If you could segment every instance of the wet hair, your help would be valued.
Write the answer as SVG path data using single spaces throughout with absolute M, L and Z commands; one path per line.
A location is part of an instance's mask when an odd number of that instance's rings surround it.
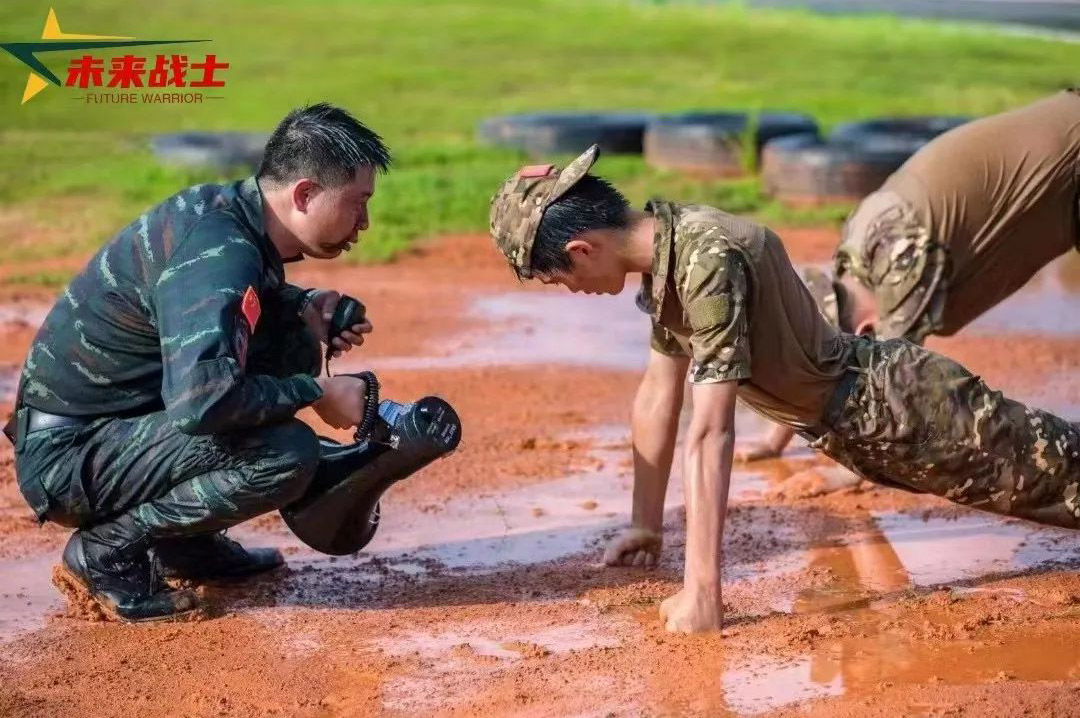
M 832 285 L 836 296 L 838 321 L 840 330 L 846 333 L 854 333 L 854 321 L 855 303 L 854 296 L 846 286 L 840 281 L 833 281 Z
M 324 102 L 292 110 L 275 129 L 267 143 L 257 177 L 275 184 L 287 184 L 307 177 L 327 187 L 338 187 L 355 179 L 358 166 L 370 166 L 377 172 L 386 172 L 393 160 L 381 137 L 343 109 Z
M 566 249 L 567 243 L 577 235 L 591 230 L 626 229 L 630 222 L 629 204 L 624 196 L 604 179 L 586 174 L 558 200 L 546 210 L 537 231 L 531 254 L 531 268 L 533 273 L 548 274 L 557 271 L 570 271 L 571 261 Z

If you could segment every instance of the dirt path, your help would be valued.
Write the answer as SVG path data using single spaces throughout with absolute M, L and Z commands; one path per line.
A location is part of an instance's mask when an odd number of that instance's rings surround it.
M 923 716 L 1074 715 L 1080 675 L 1076 622 L 1080 609 L 1080 542 L 1074 534 L 990 517 L 933 499 L 869 488 L 804 499 L 770 491 L 799 469 L 825 465 L 805 450 L 737 472 L 726 541 L 725 594 L 729 623 L 722 636 L 679 637 L 661 631 L 655 605 L 679 585 L 683 536 L 678 471 L 670 488 L 665 557 L 656 571 L 602 569 L 599 548 L 627 519 L 631 481 L 625 420 L 646 347 L 647 323 L 627 295 L 607 301 L 516 285 L 483 238 L 457 236 L 386 267 L 337 269 L 312 265 L 289 268 L 297 283 L 340 288 L 365 300 L 377 329 L 366 347 L 337 368 L 371 366 L 380 374 L 386 396 L 405 400 L 436 392 L 457 406 L 465 423 L 463 449 L 391 491 L 378 537 L 362 555 L 341 559 L 319 556 L 299 544 L 273 514 L 234 531 L 245 543 L 282 546 L 289 568 L 243 587 L 205 587 L 215 617 L 204 622 L 132 627 L 67 619 L 46 575 L 66 534 L 55 527 L 36 528 L 17 494 L 7 445 L 0 457 L 0 716 L 129 716 L 608 715 Z M 959 338 L 934 343 L 1004 390 L 1080 419 L 1080 332 L 1068 310 L 1076 300 L 1076 262 L 1070 259 L 1047 270 L 1010 308 L 993 313 Z M 1 359 L 21 360 L 41 306 L 31 303 L 0 317 L 0 333 L 11 328 Z M 796 262 L 825 262 L 834 238 L 826 232 L 787 233 Z M 764 428 L 755 417 L 739 413 L 738 430 L 746 437 Z

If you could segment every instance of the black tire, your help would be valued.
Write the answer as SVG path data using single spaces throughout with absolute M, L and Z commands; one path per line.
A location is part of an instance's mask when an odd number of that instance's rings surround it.
M 801 114 L 772 112 L 762 113 L 755 118 L 750 114 L 738 112 L 695 112 L 659 117 L 649 124 L 644 137 L 645 160 L 651 165 L 711 176 L 739 176 L 752 164 L 747 156 L 746 135 L 753 122 L 754 130 L 753 144 L 755 152 L 753 164 L 759 160 L 762 147 L 769 141 L 778 137 L 801 133 L 816 134 L 818 128 L 813 119 Z
M 616 154 L 641 154 L 645 127 L 654 116 L 644 113 L 538 113 L 495 117 L 484 121 L 477 127 L 477 137 L 481 142 L 496 146 L 524 150 L 535 155 L 578 154 L 593 144 L 599 145 L 602 152 Z
M 829 138 L 832 143 L 845 145 L 860 146 L 870 143 L 877 147 L 891 146 L 897 151 L 907 151 L 910 155 L 940 134 L 966 123 L 969 118 L 950 116 L 927 116 L 927 117 L 881 118 L 840 124 L 834 129 Z
M 755 145 L 759 160 L 764 147 L 772 140 L 782 137 L 796 135 L 819 135 L 819 128 L 817 123 L 812 117 L 800 113 L 788 112 L 763 112 L 757 116 L 757 121 L 755 139 Z
M 889 175 L 902 165 L 911 154 L 906 147 L 897 148 L 893 143 L 869 141 L 857 146 L 824 141 L 814 135 L 796 135 L 773 140 L 766 145 L 763 152 L 761 177 L 764 192 L 789 204 L 818 204 L 856 201 L 877 190 Z
M 261 162 L 268 135 L 264 133 L 242 132 L 181 132 L 153 136 L 151 145 L 154 154 L 165 163 L 189 166 L 206 166 L 224 169 L 243 167 L 254 172 Z

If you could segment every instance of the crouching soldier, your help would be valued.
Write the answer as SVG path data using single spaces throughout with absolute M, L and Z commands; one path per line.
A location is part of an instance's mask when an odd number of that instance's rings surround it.
M 652 317 L 652 352 L 633 407 L 634 484 L 632 526 L 607 549 L 607 563 L 654 562 L 660 549 L 663 505 L 687 373 L 693 396 L 693 415 L 685 437 L 684 478 L 688 510 L 684 588 L 660 606 L 668 630 L 696 631 L 721 627 L 721 544 L 735 437 L 735 401 L 738 396 L 759 412 L 812 438 L 814 447 L 874 482 L 938 495 L 980 509 L 1066 527 L 1080 526 L 1080 428 L 1060 418 L 1005 398 L 955 362 L 901 339 L 883 341 L 842 333 L 827 322 L 791 264 L 780 239 L 767 228 L 711 207 L 651 200 L 642 211 L 630 211 L 624 197 L 608 183 L 588 173 L 598 154 L 595 146 L 560 171 L 551 165 L 528 166 L 509 178 L 492 200 L 491 233 L 517 275 L 589 293 L 619 294 L 631 272 L 644 275 L 637 305 Z
M 98 252 L 58 299 L 35 338 L 22 372 L 15 413 L 6 431 L 16 445 L 16 471 L 21 492 L 39 518 L 76 529 L 65 548 L 58 576 L 63 588 L 89 596 L 114 618 L 131 621 L 163 619 L 194 610 L 198 601 L 191 591 L 167 588 L 160 575 L 194 579 L 238 577 L 270 569 L 283 563 L 277 550 L 246 550 L 220 533 L 226 528 L 285 505 L 302 495 L 315 472 L 321 450 L 314 432 L 293 416 L 308 405 L 335 428 L 357 425 L 364 415 L 365 381 L 351 376 L 317 378 L 327 326 L 339 299 L 338 292 L 300 289 L 285 282 L 283 262 L 309 257 L 332 258 L 351 248 L 366 227 L 376 173 L 389 167 L 389 153 L 379 137 L 343 110 L 322 104 L 290 112 L 270 137 L 258 175 L 232 184 L 195 186 L 181 191 L 140 216 Z M 330 351 L 339 353 L 361 343 L 371 327 L 365 321 L 334 340 Z

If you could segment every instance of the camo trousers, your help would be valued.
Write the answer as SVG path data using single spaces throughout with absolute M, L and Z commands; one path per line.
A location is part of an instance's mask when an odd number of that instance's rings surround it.
M 831 430 L 812 445 L 869 480 L 885 484 L 896 484 L 991 512 L 1069 528 L 1080 528 L 1080 426 L 1048 412 L 1030 408 L 993 390 L 953 360 L 900 339 L 877 342 L 861 337 L 855 344 L 855 380 L 847 396 L 828 411 L 823 423 Z
M 81 426 L 68 426 L 39 430 L 22 437 L 16 448 L 16 470 L 23 493 L 39 517 L 70 527 L 91 531 L 104 542 L 121 544 L 146 536 L 160 538 L 207 533 L 224 529 L 287 504 L 302 495 L 313 477 L 320 456 L 315 432 L 297 419 L 235 432 L 212 435 L 188 435 L 177 430 L 163 410 L 133 417 L 101 417 Z M 320 353 L 318 342 L 290 317 L 282 320 L 272 315 L 264 320 L 275 329 L 261 332 L 278 344 L 252 345 L 247 370 L 286 377 L 299 372 L 318 373 Z

